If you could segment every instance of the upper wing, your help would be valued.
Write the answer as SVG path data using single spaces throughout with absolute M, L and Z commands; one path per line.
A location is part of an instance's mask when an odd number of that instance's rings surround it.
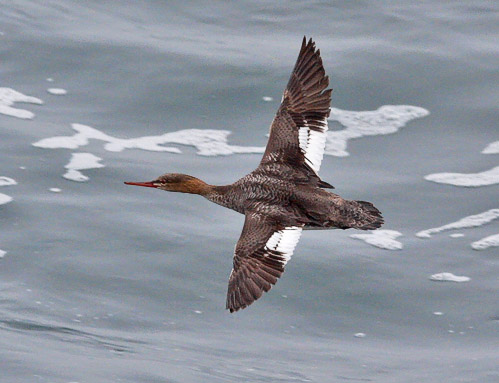
M 326 90 L 329 80 L 325 73 L 320 55 L 320 51 L 315 49 L 315 43 L 310 39 L 307 44 L 305 37 L 296 63 L 287 86 L 284 92 L 282 101 L 270 129 L 269 140 L 261 164 L 280 163 L 302 168 L 302 170 L 316 177 L 322 161 L 328 127 L 327 121 L 330 111 L 331 95 L 332 89 Z
M 273 286 L 284 271 L 284 267 L 290 258 L 299 239 L 302 231 L 302 227 L 281 227 L 270 218 L 257 213 L 247 212 L 241 236 L 235 248 L 232 271 L 230 275 L 227 296 L 226 308 L 233 312 L 246 307 L 252 303 Z

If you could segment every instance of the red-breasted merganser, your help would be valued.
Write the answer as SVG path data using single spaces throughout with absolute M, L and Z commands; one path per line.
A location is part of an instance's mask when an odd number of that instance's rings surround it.
M 163 175 L 150 182 L 124 182 L 127 184 L 154 188 L 175 192 L 198 194 L 213 202 L 246 215 L 241 235 L 234 250 L 233 267 L 230 275 L 226 303 L 226 308 L 232 312 L 245 308 L 259 298 L 273 286 L 281 275 L 297 244 L 303 229 L 343 229 L 354 228 L 362 230 L 378 229 L 383 223 L 381 213 L 370 202 L 346 200 L 339 196 L 323 189 L 334 187 L 318 177 L 323 155 L 328 127 L 332 89 L 326 89 L 330 81 L 325 73 L 319 51 L 311 39 L 307 42 L 305 36 L 298 58 L 282 98 L 282 102 L 272 123 L 267 146 L 260 164 L 254 171 L 232 184 L 224 186 L 214 186 L 188 175 L 172 173 Z

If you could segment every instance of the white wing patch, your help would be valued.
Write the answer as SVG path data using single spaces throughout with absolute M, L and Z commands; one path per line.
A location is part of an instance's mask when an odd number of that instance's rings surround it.
M 320 124 L 322 131 L 311 130 L 306 120 L 305 122 L 305 126 L 299 128 L 299 145 L 305 156 L 306 161 L 317 174 L 319 172 L 324 152 L 326 140 L 326 133 L 328 129 L 327 117 Z
M 301 227 L 292 226 L 276 232 L 270 237 L 265 246 L 265 250 L 269 251 L 275 251 L 280 253 L 282 257 L 282 261 L 283 265 L 286 265 L 292 255 L 301 235 L 302 229 Z
M 300 148 L 304 154 L 306 152 L 308 140 L 309 130 L 308 126 L 304 126 L 306 127 L 300 127 L 298 132 L 299 138 L 299 144 Z

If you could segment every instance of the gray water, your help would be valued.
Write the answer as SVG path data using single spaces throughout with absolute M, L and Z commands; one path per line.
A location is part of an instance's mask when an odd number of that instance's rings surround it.
M 498 207 L 498 185 L 469 188 L 426 182 L 424 175 L 441 172 L 475 173 L 497 167 L 498 155 L 480 152 L 498 138 L 498 5 L 495 1 L 275 2 L 65 1 L 0 1 L 0 85 L 44 100 L 44 105 L 14 104 L 35 114 L 31 121 L 0 114 L 0 175 L 16 179 L 17 185 L 0 188 L 14 201 L 0 206 L 0 249 L 6 252 L 0 263 L 0 382 L 70 383 L 145 382 L 498 382 L 498 247 L 476 252 L 470 243 L 498 233 L 498 222 L 452 232 L 466 235 L 450 239 L 448 231 L 424 240 L 414 234 Z M 354 231 L 305 232 L 280 282 L 254 305 L 233 315 L 223 309 L 232 254 L 244 217 L 194 196 L 127 187 L 122 181 L 148 181 L 167 171 L 196 175 L 213 184 L 228 184 L 257 167 L 261 154 L 201 157 L 192 146 L 176 145 L 182 154 L 139 150 L 107 151 L 97 139 L 78 149 L 45 149 L 31 145 L 48 137 L 73 135 L 70 123 L 86 124 L 114 137 L 130 138 L 159 135 L 184 129 L 230 129 L 230 144 L 262 147 L 304 34 L 315 38 L 334 89 L 332 106 L 346 110 L 373 111 L 383 105 L 411 105 L 428 109 L 429 116 L 411 121 L 395 134 L 366 137 L 348 142 L 348 157 L 325 156 L 320 173 L 345 198 L 371 201 L 384 213 L 385 228 L 401 232 L 402 251 L 388 251 L 349 237 Z M 82 171 L 90 180 L 82 184 L 61 178 L 72 153 L 89 152 L 103 159 L 104 168 Z M 432 282 L 428 276 L 442 271 L 472 278 L 466 283 Z M 66 88 L 64 97 L 47 93 L 47 88 Z M 330 130 L 343 129 L 332 121 Z

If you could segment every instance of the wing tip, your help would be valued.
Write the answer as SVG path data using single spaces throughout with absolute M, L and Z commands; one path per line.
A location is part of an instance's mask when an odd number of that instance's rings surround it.
M 316 98 L 321 96 L 325 96 L 329 98 L 329 103 L 331 100 L 331 93 L 327 93 L 329 84 L 329 78 L 326 74 L 321 55 L 321 51 L 316 46 L 314 40 L 310 37 L 307 43 L 306 36 L 304 36 L 298 57 L 292 72 L 292 77 L 289 84 L 288 82 L 288 88 L 293 79 L 293 75 L 295 76 L 295 80 L 299 82 L 301 87 L 309 93 L 313 94 Z
M 248 304 L 231 304 L 231 302 L 227 301 L 226 308 L 231 314 L 236 312 L 245 308 L 250 304 L 252 303 L 252 302 Z
M 312 48 L 313 53 L 317 52 L 316 51 L 316 44 L 313 38 L 311 37 L 309 37 L 307 41 L 307 35 L 304 35 L 302 41 L 302 49 L 305 48 L 310 49 L 308 48 Z

